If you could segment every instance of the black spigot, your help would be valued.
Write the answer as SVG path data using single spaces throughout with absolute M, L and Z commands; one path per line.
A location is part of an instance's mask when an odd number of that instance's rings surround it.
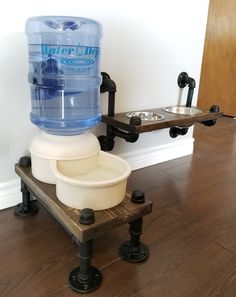
M 187 73 L 185 72 L 181 72 L 178 77 L 178 78 L 177 82 L 179 87 L 182 88 L 186 87 L 188 85 L 189 88 L 186 103 L 186 107 L 191 107 L 192 103 L 193 93 L 194 93 L 194 89 L 196 86 L 195 80 L 193 78 L 189 77 Z

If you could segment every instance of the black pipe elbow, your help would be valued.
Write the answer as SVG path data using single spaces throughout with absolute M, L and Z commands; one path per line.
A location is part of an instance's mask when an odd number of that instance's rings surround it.
M 103 94 L 104 92 L 115 93 L 116 91 L 116 85 L 115 83 L 110 77 L 107 73 L 103 72 L 101 72 L 102 78 L 102 83 L 100 87 L 100 90 Z
M 190 77 L 188 77 L 187 82 L 189 88 L 194 89 L 196 87 L 196 83 L 194 79 Z
M 194 89 L 196 87 L 196 83 L 195 81 L 191 76 L 190 78 L 186 72 L 181 72 L 178 77 L 177 82 L 177 83 L 180 88 L 184 88 L 188 85 L 189 88 Z
M 174 126 L 176 127 L 171 127 L 169 131 L 169 134 L 171 138 L 175 138 L 179 136 L 180 135 L 182 136 L 187 134 L 188 130 L 188 128 L 186 127 L 180 127 Z
M 190 78 L 186 72 L 181 72 L 178 77 L 178 78 L 177 82 L 179 87 L 182 88 L 186 87 L 188 84 L 188 91 L 186 103 L 185 107 L 191 107 L 192 103 L 193 94 L 194 92 L 194 88 L 196 87 L 196 83 L 194 79 L 191 76 Z

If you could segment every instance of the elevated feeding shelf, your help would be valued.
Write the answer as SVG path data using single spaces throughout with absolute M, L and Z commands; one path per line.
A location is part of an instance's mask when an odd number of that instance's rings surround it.
M 157 109 L 152 109 L 144 110 L 144 112 L 151 112 L 163 115 L 164 119 L 156 121 L 154 120 L 141 120 L 141 125 L 134 125 L 130 123 L 130 118 L 127 117 L 127 113 L 118 113 L 111 117 L 107 115 L 102 115 L 102 122 L 103 122 L 109 125 L 131 133 L 138 133 L 138 134 L 162 129 L 167 128 L 176 127 L 189 127 L 197 123 L 205 123 L 216 119 L 222 116 L 222 112 L 216 112 L 204 111 L 200 114 L 190 115 L 183 115 L 171 113 L 165 111 L 161 108 Z
M 114 146 L 114 138 L 119 137 L 124 139 L 128 142 L 132 143 L 137 141 L 140 133 L 149 132 L 166 128 L 170 128 L 169 133 L 172 138 L 174 138 L 180 135 L 185 135 L 188 131 L 188 127 L 189 127 L 197 123 L 201 123 L 207 126 L 211 126 L 215 124 L 217 119 L 223 115 L 218 106 L 216 105 L 211 106 L 209 111 L 205 111 L 201 110 L 196 107 L 191 107 L 194 88 L 195 88 L 195 80 L 188 76 L 187 72 L 181 72 L 177 79 L 178 87 L 183 88 L 188 85 L 188 94 L 185 106 L 175 106 L 163 108 L 157 108 L 139 111 L 134 111 L 119 113 L 115 113 L 115 99 L 116 85 L 114 81 L 110 79 L 108 74 L 103 72 L 102 75 L 103 81 L 101 87 L 101 92 L 108 92 L 108 111 L 107 115 L 102 115 L 101 121 L 107 124 L 106 135 L 101 135 L 98 137 L 102 151 L 111 151 Z

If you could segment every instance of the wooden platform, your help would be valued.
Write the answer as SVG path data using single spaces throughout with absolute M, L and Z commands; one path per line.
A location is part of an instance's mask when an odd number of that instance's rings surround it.
M 200 114 L 188 116 L 184 115 L 179 115 L 166 112 L 162 108 L 157 109 L 153 109 L 143 110 L 143 112 L 148 111 L 161 114 L 165 117 L 163 120 L 157 121 L 151 121 L 143 120 L 140 126 L 129 125 L 130 119 L 126 116 L 127 112 L 123 113 L 117 113 L 114 117 L 110 117 L 106 115 L 102 115 L 102 122 L 131 133 L 143 133 L 162 129 L 167 128 L 178 126 L 179 127 L 189 127 L 194 124 L 199 123 L 210 120 L 214 120 L 222 116 L 222 112 L 212 113 L 214 112 L 204 111 Z
M 115 207 L 100 211 L 95 211 L 95 223 L 88 225 L 83 225 L 79 223 L 79 219 L 80 211 L 66 206 L 59 201 L 56 196 L 56 189 L 55 185 L 52 185 L 41 182 L 34 178 L 31 173 L 31 167 L 26 168 L 20 167 L 20 165 L 16 163 L 15 170 L 16 172 L 27 185 L 29 188 L 35 195 L 40 202 L 56 219 L 66 230 L 82 242 L 92 239 L 113 228 L 129 222 L 148 214 L 152 212 L 152 202 L 147 200 L 142 204 L 135 204 L 130 201 L 131 194 L 127 193 L 125 198 L 122 203 Z

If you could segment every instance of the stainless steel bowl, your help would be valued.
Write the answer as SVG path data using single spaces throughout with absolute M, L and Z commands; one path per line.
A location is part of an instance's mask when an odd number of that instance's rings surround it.
M 130 118 L 134 116 L 140 117 L 141 120 L 154 121 L 159 121 L 164 119 L 164 116 L 161 114 L 153 112 L 139 111 L 135 112 L 129 112 L 125 115 L 129 118 Z
M 176 106 L 172 106 L 170 107 L 166 107 L 162 109 L 165 111 L 171 113 L 180 115 L 184 115 L 191 116 L 203 113 L 202 110 L 199 109 L 195 107 Z

